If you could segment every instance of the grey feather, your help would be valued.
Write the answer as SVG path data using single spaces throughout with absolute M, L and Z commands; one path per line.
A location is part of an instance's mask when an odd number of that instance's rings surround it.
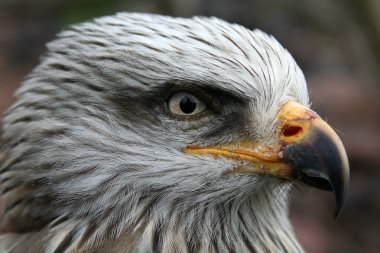
M 168 17 L 156 15 L 121 13 L 74 26 L 60 33 L 55 41 L 48 44 L 48 50 L 41 62 L 26 79 L 17 92 L 18 101 L 4 115 L 1 147 L 3 156 L 0 166 L 2 198 L 6 204 L 0 226 L 0 252 L 236 252 L 302 252 L 289 223 L 287 209 L 288 193 L 292 185 L 269 176 L 241 174 L 233 175 L 226 173 L 239 163 L 230 159 L 186 154 L 181 150 L 188 144 L 222 143 L 248 136 L 256 140 L 273 142 L 277 123 L 275 115 L 284 102 L 293 100 L 305 105 L 309 104 L 305 80 L 302 73 L 289 53 L 272 37 L 258 30 L 251 31 L 237 24 L 230 24 L 216 18 L 197 17 L 190 19 Z M 211 101 L 219 105 L 215 111 L 195 120 L 185 121 L 171 117 L 165 110 L 165 100 L 175 90 L 203 91 L 210 89 Z

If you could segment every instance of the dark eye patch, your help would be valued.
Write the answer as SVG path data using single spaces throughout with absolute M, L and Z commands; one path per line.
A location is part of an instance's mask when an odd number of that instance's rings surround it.
M 183 81 L 170 81 L 159 85 L 145 85 L 129 87 L 120 87 L 110 95 L 109 99 L 122 116 L 128 118 L 128 122 L 132 119 L 136 120 L 136 124 L 140 121 L 148 121 L 147 124 L 158 124 L 166 118 L 173 118 L 168 109 L 167 102 L 174 93 L 182 91 L 192 94 L 204 102 L 207 108 L 206 112 L 196 115 L 192 115 L 191 121 L 197 122 L 198 120 L 209 117 L 218 118 L 220 122 L 226 120 L 226 117 L 236 117 L 242 113 L 250 101 L 240 94 L 235 93 L 221 88 L 215 85 Z M 183 102 L 181 106 L 184 111 L 190 112 L 193 106 L 191 100 Z M 179 115 L 178 120 L 184 120 L 181 115 Z

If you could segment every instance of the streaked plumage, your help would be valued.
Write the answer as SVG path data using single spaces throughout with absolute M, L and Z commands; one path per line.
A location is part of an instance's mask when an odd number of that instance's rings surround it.
M 279 123 L 276 116 L 284 102 L 295 101 L 307 107 L 309 102 L 304 76 L 291 56 L 275 39 L 258 30 L 251 31 L 239 25 L 227 23 L 216 18 L 174 18 L 155 15 L 123 13 L 74 26 L 60 33 L 55 41 L 48 44 L 48 51 L 17 92 L 18 101 L 4 115 L 1 145 L 1 181 L 2 199 L 6 203 L 0 225 L 1 236 L 0 245 L 1 252 L 237 252 L 302 252 L 289 223 L 287 209 L 288 193 L 294 183 L 271 176 L 248 173 L 229 173 L 234 167 L 252 164 L 247 161 L 220 157 L 188 154 L 182 150 L 189 145 L 222 145 L 234 140 L 249 139 L 270 145 L 278 142 L 277 131 Z M 203 98 L 208 106 L 203 115 L 190 118 L 179 118 L 167 112 L 166 101 L 177 91 L 191 92 Z

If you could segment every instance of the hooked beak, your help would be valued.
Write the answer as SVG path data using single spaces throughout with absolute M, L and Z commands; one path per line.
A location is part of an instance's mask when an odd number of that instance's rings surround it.
M 252 173 L 267 174 L 281 178 L 300 181 L 313 187 L 334 192 L 336 201 L 336 207 L 335 216 L 338 216 L 343 206 L 349 183 L 349 165 L 345 149 L 340 139 L 333 129 L 313 111 L 295 102 L 287 102 L 281 109 L 277 115 L 279 122 L 278 136 L 279 142 L 275 145 L 267 145 L 254 142 L 250 140 L 245 140 L 222 146 L 189 146 L 184 149 L 185 152 L 198 155 L 207 155 L 222 156 L 234 159 L 250 161 L 253 166 L 243 166 L 234 168 L 233 172 L 238 173 Z

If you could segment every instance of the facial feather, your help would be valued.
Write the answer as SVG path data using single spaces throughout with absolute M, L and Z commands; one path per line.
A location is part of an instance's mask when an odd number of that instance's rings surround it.
M 101 246 L 104 241 L 113 240 L 119 245 L 122 233 L 139 234 L 141 238 L 132 240 L 129 252 L 180 252 L 183 247 L 190 252 L 267 252 L 297 252 L 301 250 L 292 233 L 287 217 L 287 193 L 290 186 L 277 179 L 260 175 L 232 175 L 227 173 L 233 168 L 244 163 L 225 158 L 203 157 L 186 154 L 182 150 L 188 144 L 225 143 L 246 135 L 259 141 L 272 142 L 277 123 L 275 116 L 283 102 L 293 100 L 307 106 L 308 98 L 305 81 L 302 73 L 288 52 L 272 37 L 258 30 L 251 31 L 239 25 L 227 23 L 216 18 L 195 17 L 191 19 L 175 18 L 155 15 L 123 13 L 74 26 L 60 33 L 55 41 L 48 44 L 48 50 L 40 64 L 27 78 L 17 93 L 18 100 L 4 116 L 3 140 L 8 140 L 3 149 L 10 154 L 1 166 L 2 190 L 7 203 L 0 229 L 11 233 L 33 232 L 40 233 L 41 237 L 51 239 L 47 247 L 40 250 L 49 252 L 59 247 L 63 249 L 86 250 Z M 179 120 L 170 116 L 165 108 L 167 98 L 176 90 L 189 91 L 209 99 L 210 110 L 206 116 L 191 120 Z M 62 243 L 69 234 L 72 246 Z M 47 226 L 57 219 L 62 219 L 55 225 Z

